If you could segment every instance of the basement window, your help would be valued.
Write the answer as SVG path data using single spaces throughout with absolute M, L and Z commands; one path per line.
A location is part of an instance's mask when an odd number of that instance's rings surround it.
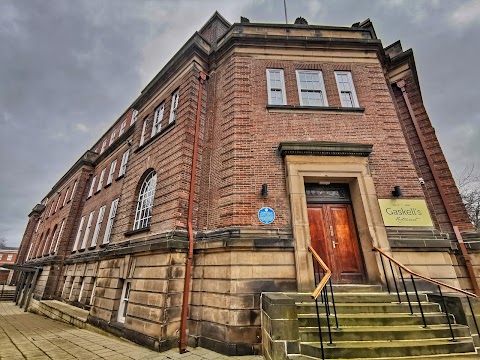
M 121 323 L 124 323 L 126 318 L 128 306 L 129 298 L 131 287 L 131 280 L 126 280 L 124 283 L 121 298 L 120 303 L 117 320 Z

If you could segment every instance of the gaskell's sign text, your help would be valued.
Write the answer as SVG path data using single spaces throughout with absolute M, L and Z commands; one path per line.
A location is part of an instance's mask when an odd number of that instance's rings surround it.
M 379 203 L 385 226 L 393 226 L 426 227 L 433 226 L 431 218 L 429 214 L 426 202 L 421 199 L 379 199 Z

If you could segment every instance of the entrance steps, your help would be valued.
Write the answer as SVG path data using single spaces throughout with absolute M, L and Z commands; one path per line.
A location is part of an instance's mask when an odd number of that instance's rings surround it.
M 7 290 L 5 289 L 2 293 L 1 290 L 1 285 L 0 287 L 0 301 L 12 301 L 14 300 L 15 290 Z
M 427 293 L 419 294 L 420 301 L 426 318 L 427 328 L 424 327 L 414 292 L 409 296 L 415 315 L 411 315 L 405 293 L 401 298 L 400 304 L 396 293 L 390 294 L 383 292 L 380 286 L 370 285 L 334 285 L 334 292 L 339 328 L 336 330 L 336 322 L 333 313 L 329 318 L 333 346 L 329 344 L 329 335 L 326 322 L 325 307 L 319 302 L 319 307 L 325 358 L 341 360 L 366 359 L 384 360 L 389 359 L 414 360 L 461 360 L 480 359 L 476 352 L 472 337 L 468 326 L 455 323 L 455 317 L 449 315 L 456 341 L 451 341 L 451 335 L 446 316 L 439 304 L 429 301 Z M 313 360 L 322 358 L 320 344 L 315 302 L 311 299 L 310 294 L 296 293 L 283 293 L 286 298 L 293 299 L 292 303 L 296 311 L 299 341 L 293 346 L 291 340 L 285 341 L 287 353 L 283 359 L 294 360 Z M 271 356 L 272 360 L 279 356 Z M 276 301 L 281 305 L 281 299 Z M 273 333 L 271 339 L 276 339 Z M 329 299 L 331 307 L 331 293 Z

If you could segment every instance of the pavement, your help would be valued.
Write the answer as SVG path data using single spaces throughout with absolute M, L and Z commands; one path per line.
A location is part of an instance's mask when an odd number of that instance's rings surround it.
M 25 312 L 11 302 L 0 302 L 0 360 L 6 360 L 29 359 L 33 360 L 56 359 L 60 360 L 79 359 L 85 360 L 98 359 L 124 360 L 129 359 L 168 360 L 172 359 L 197 360 L 224 360 L 228 359 L 247 360 L 263 360 L 263 356 L 234 356 L 230 357 L 201 348 L 190 349 L 184 354 L 179 354 L 177 349 L 160 353 L 142 347 L 126 340 L 75 327 L 71 325 L 44 317 L 36 314 Z

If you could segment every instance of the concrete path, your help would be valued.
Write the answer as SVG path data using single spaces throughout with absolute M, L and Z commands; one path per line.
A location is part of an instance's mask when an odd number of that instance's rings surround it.
M 6 360 L 29 359 L 33 360 L 54 359 L 62 360 L 77 359 L 87 360 L 94 359 L 124 360 L 129 359 L 149 359 L 163 360 L 174 359 L 197 360 L 221 360 L 230 359 L 253 360 L 262 360 L 263 356 L 228 357 L 202 348 L 190 349 L 188 353 L 180 354 L 175 350 L 160 353 L 146 349 L 133 343 L 111 336 L 102 335 L 91 331 L 77 328 L 70 325 L 31 313 L 26 313 L 10 302 L 0 302 L 0 360 Z

